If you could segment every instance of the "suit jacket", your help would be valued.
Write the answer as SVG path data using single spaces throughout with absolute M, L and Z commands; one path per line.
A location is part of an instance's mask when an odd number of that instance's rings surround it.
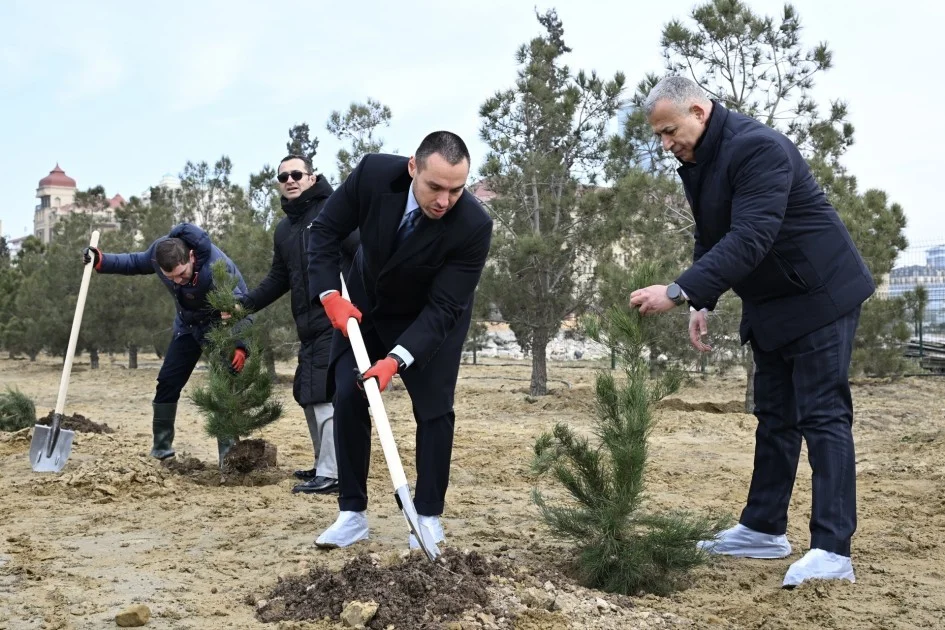
M 477 200 L 466 190 L 457 202 L 440 220 L 421 219 L 413 234 L 395 251 L 395 238 L 406 207 L 410 180 L 405 157 L 369 153 L 336 191 L 312 224 L 308 250 L 310 293 L 314 297 L 329 289 L 340 289 L 339 243 L 356 229 L 360 230 L 361 245 L 346 280 L 350 298 L 363 314 L 361 329 L 366 332 L 373 329 L 388 351 L 400 344 L 414 356 L 414 363 L 401 374 L 419 420 L 438 416 L 451 412 L 463 344 L 470 324 L 473 298 L 490 248 L 493 222 Z M 350 348 L 349 341 L 336 330 L 331 351 L 332 363 Z
M 707 127 L 695 153 L 695 163 L 685 163 L 678 169 L 695 219 L 694 264 L 676 280 L 690 299 L 691 306 L 712 309 L 723 292 L 731 288 L 744 302 L 740 331 L 742 344 L 751 337 L 762 351 L 774 350 L 832 322 L 856 308 L 875 291 L 874 281 L 842 221 L 813 177 L 808 166 L 793 142 L 777 131 L 752 118 L 728 110 L 715 101 Z

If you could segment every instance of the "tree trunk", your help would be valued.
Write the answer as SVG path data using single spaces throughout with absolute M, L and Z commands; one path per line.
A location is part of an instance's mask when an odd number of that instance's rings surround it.
M 90 365 L 91 369 L 99 369 L 100 366 L 99 361 L 99 353 L 97 349 L 94 348 L 89 351 Z
M 138 369 L 138 347 L 135 345 L 130 345 L 128 348 L 128 369 Z
M 746 364 L 747 378 L 745 398 L 745 412 L 750 414 L 754 412 L 754 398 L 755 394 L 754 389 L 754 382 L 755 364 L 753 358 L 753 353 L 749 351 Z
M 530 392 L 532 396 L 539 396 L 547 394 L 547 369 L 546 350 L 550 336 L 546 330 L 538 329 L 533 334 L 531 347 L 532 355 L 532 370 Z
M 473 354 L 473 365 L 477 365 L 477 353 L 478 343 L 474 343 L 473 346 L 472 350 Z

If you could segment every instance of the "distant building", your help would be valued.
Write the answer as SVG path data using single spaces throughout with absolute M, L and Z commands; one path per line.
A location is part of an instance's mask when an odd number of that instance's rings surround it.
M 945 324 L 945 245 L 940 245 L 928 249 L 926 255 L 926 265 L 912 265 L 894 269 L 889 273 L 888 294 L 891 298 L 899 297 L 920 285 L 926 288 L 928 295 L 928 302 L 924 319 L 926 323 L 933 325 Z
M 170 174 L 165 174 L 161 179 L 154 187 L 157 188 L 163 188 L 172 191 L 176 191 L 181 189 L 181 182 L 179 178 Z M 151 187 L 142 192 L 140 196 L 141 199 L 146 202 L 150 202 L 151 198 Z
M 39 180 L 36 196 L 41 202 L 35 207 L 34 218 L 34 235 L 45 244 L 50 243 L 53 237 L 55 225 L 64 217 L 80 210 L 75 204 L 77 189 L 76 180 L 68 176 L 58 164 L 47 176 Z M 93 213 L 94 226 L 104 231 L 115 230 L 119 227 L 115 219 L 114 210 L 124 204 L 125 200 L 119 193 L 109 200 L 109 208 L 97 210 Z

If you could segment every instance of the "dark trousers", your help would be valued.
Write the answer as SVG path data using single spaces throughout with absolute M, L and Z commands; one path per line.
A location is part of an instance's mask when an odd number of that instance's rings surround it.
M 343 511 L 364 511 L 367 507 L 367 479 L 369 470 L 371 446 L 371 424 L 366 397 L 356 384 L 356 362 L 352 351 L 348 351 L 335 362 L 334 436 L 338 461 L 339 489 L 339 508 Z M 417 478 L 414 502 L 418 514 L 426 516 L 442 515 L 449 478 L 455 414 L 451 413 L 431 419 L 417 420 L 416 439 L 416 460 Z M 368 354 L 372 362 L 384 357 L 387 352 L 373 331 L 366 331 L 363 335 Z
M 752 342 L 755 365 L 755 414 L 758 420 L 753 474 L 746 505 L 739 520 L 741 524 L 759 532 L 778 535 L 786 533 L 788 509 L 799 460 L 802 438 L 806 441 L 812 473 L 811 546 L 849 557 L 851 540 L 856 527 L 855 457 L 852 433 L 853 411 L 848 375 L 854 337 L 860 311 L 859 307 L 836 321 L 774 351 L 762 351 Z
M 190 334 L 183 334 L 174 337 L 169 345 L 161 368 L 158 375 L 156 392 L 153 403 L 177 403 L 182 390 L 188 381 L 202 354 L 202 345 Z

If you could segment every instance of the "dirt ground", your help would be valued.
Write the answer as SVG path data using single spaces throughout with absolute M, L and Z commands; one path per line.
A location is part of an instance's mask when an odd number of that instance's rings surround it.
M 181 400 L 175 449 L 208 465 L 194 477 L 150 460 L 150 406 L 159 359 L 143 356 L 138 370 L 126 370 L 119 356 L 92 372 L 81 356 L 74 366 L 65 412 L 109 425 L 115 433 L 78 433 L 66 468 L 59 474 L 32 473 L 28 460 L 29 430 L 0 436 L 0 630 L 115 628 L 114 615 L 133 603 L 151 607 L 150 629 L 331 628 L 338 621 L 261 623 L 253 603 L 273 592 L 280 576 L 290 579 L 316 568 L 335 570 L 359 554 L 396 555 L 407 547 L 407 528 L 394 500 L 381 450 L 375 446 L 369 483 L 371 540 L 343 550 L 320 551 L 313 540 L 335 518 L 336 497 L 293 495 L 291 471 L 313 463 L 302 411 L 291 400 L 291 384 L 280 385 L 288 413 L 258 436 L 278 445 L 279 470 L 239 485 L 219 485 L 215 443 L 203 434 L 199 416 L 185 395 L 204 374 L 198 371 Z M 779 588 L 785 569 L 807 549 L 811 475 L 803 455 L 790 513 L 789 536 L 795 550 L 790 558 L 775 561 L 721 559 L 696 573 L 691 587 L 668 598 L 649 596 L 619 600 L 637 621 L 598 623 L 595 627 L 796 628 L 945 628 L 945 378 L 912 378 L 894 382 L 859 382 L 855 386 L 859 524 L 852 548 L 857 583 L 817 583 L 789 591 Z M 532 402 L 525 397 L 530 369 L 526 362 L 494 361 L 492 365 L 463 366 L 456 404 L 456 444 L 444 523 L 449 547 L 502 557 L 527 567 L 554 566 L 560 555 L 545 532 L 529 496 L 534 484 L 528 468 L 534 437 L 560 420 L 588 429 L 591 421 L 593 369 L 572 364 L 551 364 L 549 376 L 552 394 Z M 736 519 L 745 498 L 752 464 L 753 417 L 734 412 L 744 392 L 741 378 L 695 381 L 657 411 L 658 425 L 652 439 L 648 485 L 651 507 L 727 512 Z M 41 415 L 54 406 L 61 368 L 58 362 L 0 359 L 0 386 L 14 385 L 33 398 Z M 577 628 L 595 625 L 565 609 L 501 621 L 481 615 L 462 627 Z M 404 390 L 384 394 L 409 480 L 413 481 L 413 424 Z M 286 362 L 278 370 L 288 378 L 294 367 Z

